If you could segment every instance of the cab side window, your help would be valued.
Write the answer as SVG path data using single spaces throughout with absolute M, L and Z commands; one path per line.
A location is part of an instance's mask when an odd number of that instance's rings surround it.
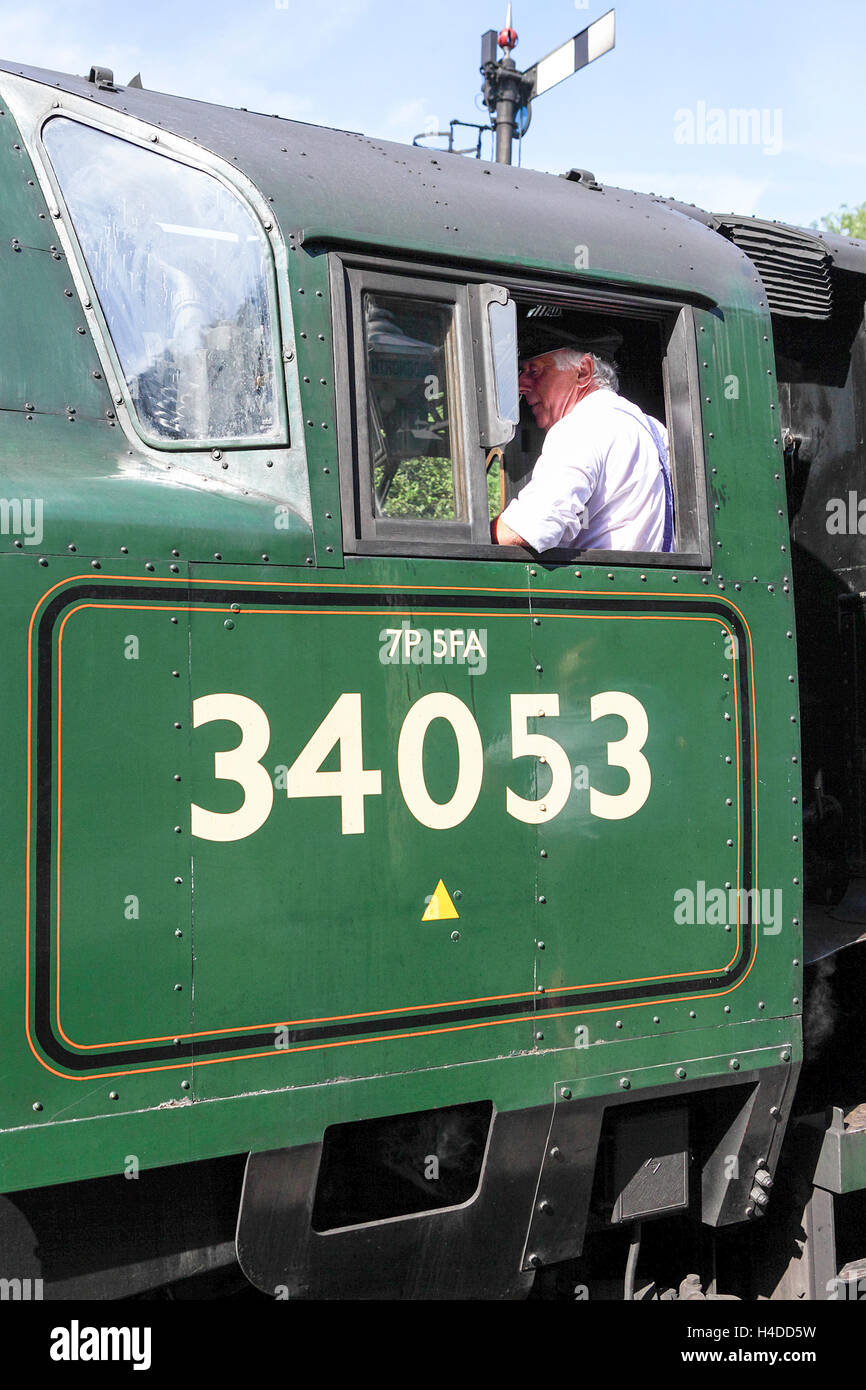
M 652 551 L 587 550 L 570 533 L 564 547 L 543 552 L 554 563 L 569 562 L 580 553 L 624 564 L 671 564 L 704 567 L 710 558 L 693 311 L 686 305 L 604 292 L 593 295 L 475 279 L 462 284 L 436 275 L 383 270 L 361 258 L 357 262 L 332 260 L 336 342 L 347 344 L 335 361 L 338 400 L 344 405 L 339 427 L 345 550 L 350 552 L 525 560 L 531 550 L 491 544 L 490 524 L 531 478 L 548 432 L 526 402 L 519 402 L 517 363 L 564 346 L 596 348 L 598 378 L 623 399 L 623 414 L 639 421 L 643 445 L 636 495 L 656 525 L 661 485 L 665 542 Z M 625 519 L 634 496 L 622 487 Z M 655 463 L 651 492 L 642 483 Z
M 240 196 L 211 174 L 156 151 L 60 115 L 44 125 L 43 142 L 59 182 L 142 434 L 157 446 L 243 442 L 284 442 L 286 432 L 275 370 L 274 331 L 275 310 L 270 249 L 264 231 Z

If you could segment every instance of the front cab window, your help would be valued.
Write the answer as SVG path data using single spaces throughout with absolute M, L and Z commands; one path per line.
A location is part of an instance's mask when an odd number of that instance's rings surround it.
M 281 442 L 285 438 L 275 374 L 274 311 L 270 249 L 261 226 L 240 197 L 217 178 L 169 156 L 60 115 L 47 122 L 42 136 L 71 218 L 143 436 L 158 445 Z

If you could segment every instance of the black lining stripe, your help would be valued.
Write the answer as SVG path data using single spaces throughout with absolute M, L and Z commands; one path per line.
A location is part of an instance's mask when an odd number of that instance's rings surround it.
M 753 887 L 752 735 L 747 636 L 738 614 L 723 602 L 699 595 L 699 601 L 648 594 L 630 597 L 546 594 L 542 591 L 500 594 L 399 591 L 377 592 L 309 589 L 256 591 L 239 585 L 194 590 L 182 583 L 174 586 L 85 583 L 61 593 L 48 604 L 38 624 L 37 668 L 38 676 L 36 757 L 36 896 L 34 1032 L 48 1058 L 74 1072 L 191 1059 L 195 1057 L 274 1049 L 274 1030 L 137 1046 L 83 1055 L 69 1050 L 52 1031 L 50 986 L 51 926 L 51 873 L 39 868 L 51 864 L 51 829 L 54 783 L 52 721 L 53 689 L 53 629 L 61 613 L 82 599 L 115 600 L 135 599 L 198 606 L 241 604 L 250 607 L 316 606 L 336 609 L 362 605 L 372 608 L 421 610 L 438 608 L 533 612 L 578 610 L 582 613 L 628 611 L 714 615 L 723 619 L 737 638 L 741 658 L 738 664 L 742 793 L 743 889 Z M 748 968 L 753 942 L 752 923 L 741 921 L 741 950 L 728 972 L 614 988 L 538 994 L 519 1000 L 422 1010 L 410 1013 L 289 1028 L 289 1047 L 450 1027 L 477 1022 L 529 1018 L 593 1003 L 603 1005 L 638 999 L 649 1000 L 730 989 Z

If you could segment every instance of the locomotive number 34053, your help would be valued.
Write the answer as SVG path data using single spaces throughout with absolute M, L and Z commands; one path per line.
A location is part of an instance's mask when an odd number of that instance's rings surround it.
M 406 807 L 418 822 L 434 830 L 450 829 L 462 823 L 474 808 L 482 787 L 484 764 L 482 739 L 474 716 L 464 701 L 446 692 L 425 694 L 409 707 L 401 726 L 397 747 L 397 779 Z M 193 727 L 223 719 L 237 724 L 242 739 L 235 748 L 214 754 L 214 778 L 236 782 L 244 790 L 244 803 L 233 812 L 216 812 L 191 804 L 191 834 L 202 839 L 225 842 L 248 838 L 264 824 L 273 806 L 274 786 L 269 772 L 262 763 L 271 739 L 268 716 L 257 702 L 237 693 L 215 693 L 197 698 L 193 704 Z M 288 798 L 333 797 L 340 801 L 342 835 L 365 833 L 365 798 L 382 794 L 382 770 L 364 768 L 361 693 L 342 693 L 285 774 Z M 529 825 L 547 823 L 564 809 L 572 789 L 572 770 L 569 755 L 555 738 L 528 730 L 532 717 L 557 717 L 560 711 L 558 694 L 511 694 L 511 759 L 534 756 L 550 769 L 548 789 L 536 800 L 524 798 L 506 787 L 506 814 Z M 642 751 L 648 735 L 648 719 L 641 701 L 623 691 L 605 691 L 590 697 L 590 720 L 613 714 L 626 720 L 625 736 L 608 742 L 608 764 L 626 769 L 630 783 L 622 793 L 610 794 L 589 786 L 590 814 L 609 821 L 629 818 L 642 808 L 651 790 L 651 769 Z M 458 772 L 453 794 L 441 803 L 430 796 L 424 776 L 423 751 L 428 728 L 438 718 L 450 724 L 456 743 Z M 335 746 L 339 745 L 339 769 L 322 771 L 322 764 Z

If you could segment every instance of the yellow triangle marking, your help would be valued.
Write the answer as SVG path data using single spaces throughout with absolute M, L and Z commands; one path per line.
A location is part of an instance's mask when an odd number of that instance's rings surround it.
M 448 919 L 458 919 L 459 915 L 448 892 L 440 878 L 428 905 L 422 917 L 421 922 Z

